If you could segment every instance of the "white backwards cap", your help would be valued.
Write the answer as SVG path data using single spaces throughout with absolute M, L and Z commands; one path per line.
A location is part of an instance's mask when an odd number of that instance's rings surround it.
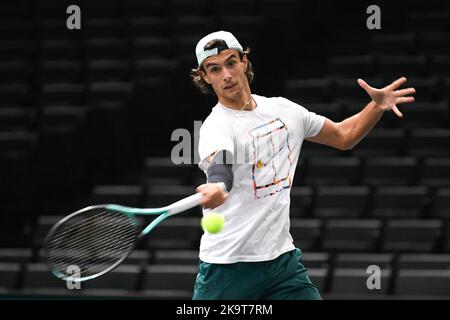
M 230 49 L 235 49 L 243 53 L 243 48 L 233 34 L 229 32 L 225 31 L 219 31 L 215 32 L 209 34 L 201 39 L 198 43 L 196 47 L 196 55 L 199 68 L 204 61 L 204 60 L 211 56 L 219 54 L 221 50 Z M 207 50 L 203 47 L 208 43 L 213 40 L 223 40 L 227 47 L 221 46 Z

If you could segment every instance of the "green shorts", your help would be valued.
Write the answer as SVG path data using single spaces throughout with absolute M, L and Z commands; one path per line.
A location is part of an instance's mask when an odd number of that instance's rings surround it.
M 271 261 L 255 262 L 240 262 L 229 264 L 212 264 L 200 261 L 199 266 L 199 271 L 195 283 L 193 300 L 251 300 L 320 300 L 322 299 L 317 289 L 311 281 L 307 274 L 307 270 L 301 262 L 301 257 L 302 253 L 300 249 L 295 249 L 286 253 Z

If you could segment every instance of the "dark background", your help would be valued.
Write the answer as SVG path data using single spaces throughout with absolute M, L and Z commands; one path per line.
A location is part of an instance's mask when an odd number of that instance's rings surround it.
M 170 162 L 171 150 L 178 143 L 171 140 L 171 133 L 178 128 L 194 131 L 194 121 L 204 120 L 216 102 L 215 97 L 202 95 L 192 85 L 188 72 L 195 66 L 195 45 L 202 36 L 217 30 L 231 31 L 244 47 L 251 47 L 250 59 L 256 72 L 251 92 L 267 96 L 284 96 L 335 121 L 340 121 L 360 111 L 370 100 L 356 82 L 357 77 L 376 87 L 381 87 L 404 75 L 417 90 L 416 103 L 399 107 L 405 117 L 401 119 L 388 112 L 370 134 L 353 150 L 343 152 L 308 142 L 304 143 L 292 191 L 292 233 L 297 244 L 305 253 L 305 264 L 325 297 L 450 297 L 449 265 L 450 167 L 449 93 L 450 89 L 450 5 L 445 1 L 299 1 L 289 0 L 239 1 L 235 0 L 201 1 L 174 0 L 164 1 L 59 1 L 3 0 L 0 5 L 0 258 L 0 293 L 45 295 L 49 286 L 64 296 L 68 291 L 58 291 L 41 265 L 40 248 L 48 228 L 60 217 L 88 205 L 111 202 L 140 207 L 165 205 L 192 193 L 204 180 L 203 173 L 194 165 L 175 166 Z M 198 223 L 200 209 L 175 219 L 139 248 L 141 255 L 128 263 L 137 268 L 121 276 L 130 286 L 113 281 L 95 285 L 102 290 L 100 294 L 157 298 L 190 297 L 189 279 L 194 274 L 200 229 Z M 168 286 L 175 291 L 167 295 L 145 291 L 154 287 L 151 275 L 159 272 L 171 278 L 188 274 L 186 285 Z M 382 293 L 367 290 L 365 267 L 377 263 L 385 272 Z M 71 3 L 81 7 L 81 30 L 68 30 L 66 9 Z M 381 30 L 368 30 L 366 7 L 376 3 L 381 9 Z

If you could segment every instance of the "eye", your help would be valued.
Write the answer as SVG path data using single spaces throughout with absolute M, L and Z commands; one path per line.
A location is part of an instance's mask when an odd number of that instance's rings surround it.
M 210 72 L 215 73 L 216 73 L 220 70 L 219 69 L 218 67 L 212 67 L 210 70 Z
M 236 64 L 236 61 L 234 60 L 230 60 L 228 63 L 229 66 L 232 66 Z

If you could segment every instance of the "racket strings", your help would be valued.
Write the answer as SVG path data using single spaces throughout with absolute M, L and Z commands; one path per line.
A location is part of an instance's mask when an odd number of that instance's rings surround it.
M 54 256 L 57 256 L 52 258 L 52 254 L 49 255 L 49 263 L 54 263 L 60 269 L 64 267 L 69 263 L 75 264 L 85 273 L 90 273 L 93 264 L 101 264 L 108 265 L 108 260 L 119 258 L 123 256 L 123 250 L 127 250 L 129 241 L 134 241 L 134 235 L 124 236 L 129 230 L 118 232 L 117 225 L 122 226 L 122 221 L 108 217 L 110 219 L 103 219 L 102 224 L 92 223 L 93 221 L 80 233 L 76 233 L 77 238 L 74 242 L 72 238 L 66 239 L 59 237 L 54 239 L 48 247 L 55 248 L 55 243 L 59 243 L 58 250 Z M 68 236 L 68 230 L 74 233 L 81 229 L 80 228 L 66 227 L 64 233 Z M 60 245 L 62 240 L 67 241 L 71 244 L 69 247 Z M 84 262 L 76 264 L 74 259 Z M 72 258 L 71 262 L 66 261 L 68 257 Z M 94 231 L 99 237 L 93 237 Z M 114 233 L 114 239 L 110 236 Z M 88 234 L 90 239 L 86 239 Z
M 65 278 L 69 278 L 73 275 L 68 273 L 68 266 L 77 266 L 80 270 L 80 279 L 93 276 L 104 271 L 120 262 L 131 250 L 139 233 L 136 223 L 132 218 L 120 213 L 109 210 L 102 209 L 95 209 L 84 212 L 66 221 L 56 229 L 48 241 L 47 246 L 47 262 L 51 270 Z
M 112 241 L 106 244 L 105 243 L 105 247 L 109 246 L 113 246 L 118 240 L 123 240 L 119 238 L 124 232 L 128 232 L 128 230 L 122 230 L 117 226 L 114 225 L 115 221 L 111 219 L 109 220 L 107 225 L 106 219 L 103 227 L 95 224 L 90 225 L 83 227 L 83 230 L 76 235 L 78 239 L 75 240 L 70 243 L 70 248 L 64 248 L 65 252 L 69 255 L 77 251 L 83 252 L 87 251 L 85 249 L 91 245 L 90 243 L 86 242 L 85 236 L 89 233 L 93 232 L 93 229 L 96 228 L 95 232 L 99 234 L 103 234 L 103 236 L 99 236 L 96 240 L 98 242 L 102 242 L 107 239 Z M 54 237 L 50 242 L 52 244 L 63 240 L 59 233 L 58 236 Z M 116 237 L 112 240 L 110 234 L 106 234 L 106 232 L 114 232 Z M 77 231 L 72 227 L 66 228 L 73 232 Z M 105 228 L 113 228 L 109 230 L 105 230 Z M 65 230 L 66 236 L 69 236 Z M 85 245 L 82 244 L 85 243 Z

